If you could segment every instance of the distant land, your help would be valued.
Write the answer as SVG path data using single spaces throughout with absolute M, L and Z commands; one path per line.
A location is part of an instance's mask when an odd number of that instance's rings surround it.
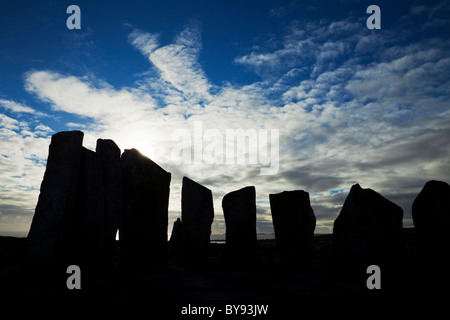
M 257 233 L 257 239 L 260 240 L 274 240 L 275 238 L 275 234 L 273 233 Z M 212 243 L 217 242 L 224 242 L 225 240 L 225 234 L 211 234 L 211 236 L 210 238 Z

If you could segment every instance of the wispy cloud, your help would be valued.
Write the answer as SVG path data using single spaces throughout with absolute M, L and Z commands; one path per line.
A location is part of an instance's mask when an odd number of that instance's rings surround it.
M 132 44 L 144 54 L 159 72 L 162 80 L 166 82 L 165 85 L 171 85 L 175 89 L 182 93 L 185 99 L 194 99 L 197 101 L 209 100 L 209 90 L 211 86 L 198 61 L 201 48 L 200 29 L 200 23 L 194 20 L 192 20 L 183 31 L 179 33 L 175 39 L 174 43 L 156 48 L 156 43 L 157 35 L 136 31 L 131 34 Z
M 129 34 L 128 38 L 129 42 L 136 48 L 145 56 L 149 56 L 159 45 L 159 40 L 158 42 L 159 35 L 150 33 L 139 29 L 135 29 Z
M 18 103 L 14 101 L 5 99 L 0 99 L 0 106 L 14 113 L 25 113 L 37 115 L 42 116 L 46 114 L 41 113 L 30 107 L 23 104 Z

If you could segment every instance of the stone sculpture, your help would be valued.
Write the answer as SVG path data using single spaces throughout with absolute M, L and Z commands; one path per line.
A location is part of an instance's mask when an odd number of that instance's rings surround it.
M 256 192 L 255 187 L 249 186 L 236 191 L 231 192 L 225 195 L 222 201 L 222 205 L 223 209 L 226 226 L 226 243 L 227 251 L 232 259 L 251 260 L 255 258 L 257 248 L 256 225 Z
M 334 223 L 333 236 L 333 240 L 339 257 L 349 262 L 356 261 L 373 264 L 388 262 L 394 258 L 398 251 L 401 243 L 403 210 L 398 206 L 371 189 L 362 189 L 359 184 L 354 184 L 344 203 L 340 213 Z
M 183 228 L 182 237 L 182 243 L 183 253 L 185 260 L 194 261 L 199 262 L 205 258 L 209 247 L 211 231 L 211 225 L 214 218 L 213 199 L 211 190 L 184 176 L 182 188 L 182 224 Z
M 309 261 L 312 249 L 316 219 L 312 208 L 310 204 L 309 193 L 301 190 L 294 191 L 285 191 L 281 193 L 269 195 L 271 211 L 277 246 L 282 259 L 291 262 L 305 262 Z
M 121 170 L 123 194 L 123 205 L 124 209 L 120 227 L 120 235 L 125 257 L 126 263 L 133 266 L 139 265 L 144 266 L 160 265 L 164 263 L 165 259 L 167 243 L 168 209 L 171 174 L 163 169 L 153 161 L 143 155 L 136 149 L 124 150 L 121 159 Z

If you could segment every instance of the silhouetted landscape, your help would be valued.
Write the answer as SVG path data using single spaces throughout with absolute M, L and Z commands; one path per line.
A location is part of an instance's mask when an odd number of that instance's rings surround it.
M 257 240 L 256 225 L 255 188 L 251 186 L 228 193 L 223 199 L 222 204 L 226 225 L 225 243 L 211 242 L 211 224 L 214 218 L 211 190 L 186 177 L 183 181 L 181 218 L 174 223 L 171 238 L 167 240 L 170 174 L 134 149 L 121 152 L 112 140 L 98 140 L 96 153 L 82 147 L 83 132 L 78 131 L 56 133 L 53 137 L 41 192 L 28 238 L 0 237 L 0 264 L 1 300 L 6 301 L 72 301 L 85 302 L 142 301 L 159 306 L 171 304 L 179 307 L 187 303 L 252 302 L 295 307 L 294 301 L 311 301 L 315 303 L 346 301 L 395 304 L 399 298 L 419 302 L 424 296 L 438 298 L 449 283 L 447 254 L 449 246 L 448 232 L 450 187 L 446 182 L 428 181 L 412 205 L 415 228 L 402 228 L 403 210 L 373 190 L 361 188 L 357 183 L 352 187 L 334 224 L 333 234 L 314 235 L 316 220 L 307 192 L 302 190 L 288 191 L 269 195 L 276 239 Z M 65 271 L 70 264 L 81 267 L 81 290 L 69 290 L 65 282 L 70 275 Z M 381 289 L 370 289 L 367 284 L 368 278 L 367 267 L 375 264 L 381 269 Z M 120 241 L 114 240 L 117 228 L 120 232 Z
M 207 257 L 201 265 L 186 265 L 183 261 L 180 250 L 169 246 L 166 265 L 157 267 L 135 270 L 124 268 L 120 243 L 116 242 L 114 248 L 114 264 L 111 269 L 94 272 L 81 272 L 81 290 L 68 290 L 66 286 L 67 273 L 61 270 L 36 273 L 28 268 L 25 262 L 27 238 L 0 237 L 0 280 L 2 284 L 1 297 L 2 301 L 20 302 L 26 301 L 107 302 L 129 302 L 144 301 L 150 305 L 180 307 L 190 303 L 201 305 L 215 304 L 224 302 L 233 303 L 267 303 L 292 309 L 298 304 L 306 308 L 310 307 L 309 303 L 320 304 L 351 300 L 366 304 L 396 305 L 398 301 L 417 301 L 434 296 L 439 297 L 448 280 L 444 278 L 446 271 L 440 266 L 424 264 L 420 258 L 414 229 L 403 229 L 400 250 L 395 266 L 382 267 L 382 290 L 369 290 L 366 286 L 367 275 L 364 268 L 345 269 L 341 267 L 333 246 L 332 235 L 319 235 L 314 237 L 310 265 L 301 267 L 280 262 L 275 240 L 259 240 L 257 249 L 258 259 L 255 263 L 240 265 L 227 263 L 225 244 L 209 244 Z M 174 314 L 179 309 L 171 309 Z M 440 268 L 442 273 L 436 274 Z

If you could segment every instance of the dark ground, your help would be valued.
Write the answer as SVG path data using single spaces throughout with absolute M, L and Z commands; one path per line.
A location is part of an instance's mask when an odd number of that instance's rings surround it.
M 117 245 L 115 267 L 104 272 L 81 273 L 81 290 L 68 290 L 66 285 L 67 273 L 53 274 L 28 269 L 25 264 L 26 238 L 0 237 L 0 306 L 18 303 L 42 302 L 51 304 L 68 303 L 75 305 L 90 304 L 105 305 L 111 308 L 132 303 L 150 310 L 158 310 L 181 317 L 181 309 L 186 306 L 214 306 L 224 309 L 226 304 L 269 305 L 269 315 L 275 316 L 283 312 L 292 314 L 306 310 L 326 313 L 331 305 L 350 311 L 357 307 L 364 307 L 374 312 L 395 307 L 413 310 L 428 300 L 439 305 L 441 298 L 448 302 L 448 270 L 423 265 L 418 254 L 414 229 L 404 229 L 402 248 L 395 266 L 381 266 L 381 290 L 369 290 L 366 285 L 367 275 L 364 269 L 338 265 L 334 254 L 331 235 L 315 236 L 311 265 L 306 268 L 288 266 L 278 261 L 275 240 L 259 240 L 259 261 L 245 265 L 228 264 L 224 256 L 224 244 L 211 244 L 209 256 L 202 266 L 188 267 L 180 261 L 178 250 L 169 249 L 167 265 L 160 268 L 126 271 L 121 266 L 120 256 L 121 248 Z

